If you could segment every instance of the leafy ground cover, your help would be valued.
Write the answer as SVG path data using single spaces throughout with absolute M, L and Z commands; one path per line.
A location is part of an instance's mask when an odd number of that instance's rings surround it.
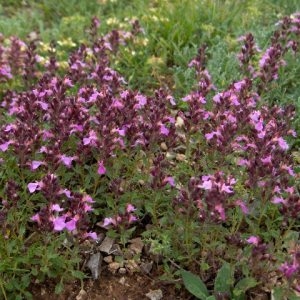
M 297 134 L 299 127 L 298 113 L 300 97 L 296 82 L 299 75 L 299 46 L 300 24 L 298 1 L 283 2 L 279 1 L 192 1 L 149 1 L 83 1 L 79 4 L 62 1 L 58 4 L 45 0 L 37 2 L 5 2 L 1 7 L 0 29 L 3 33 L 0 39 L 1 108 L 0 133 L 1 185 L 0 288 L 5 299 L 30 298 L 35 291 L 34 285 L 51 280 L 57 293 L 62 292 L 69 282 L 76 279 L 84 286 L 89 273 L 83 268 L 86 244 L 95 252 L 103 236 L 116 239 L 121 251 L 114 261 L 129 271 L 128 262 L 152 256 L 157 265 L 154 271 L 163 280 L 174 283 L 174 289 L 184 285 L 189 292 L 200 299 L 247 299 L 262 291 L 279 299 L 296 299 L 300 289 L 299 232 L 299 156 Z M 131 239 L 142 236 L 144 252 L 128 259 L 125 254 Z

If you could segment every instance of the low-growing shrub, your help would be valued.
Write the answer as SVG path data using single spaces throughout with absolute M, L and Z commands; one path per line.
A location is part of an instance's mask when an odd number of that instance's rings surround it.
M 171 261 L 199 275 L 207 285 L 214 280 L 218 271 L 225 262 L 232 267 L 232 285 L 225 291 L 218 291 L 218 297 L 228 297 L 231 288 L 244 279 L 252 283 L 244 289 L 256 287 L 271 291 L 281 284 L 278 291 L 299 289 L 300 267 L 298 237 L 300 198 L 297 184 L 299 178 L 289 148 L 289 142 L 297 134 L 290 126 L 296 109 L 291 105 L 283 107 L 269 105 L 264 98 L 272 87 L 285 63 L 284 58 L 287 52 L 297 53 L 300 33 L 300 14 L 283 19 L 273 36 L 269 47 L 261 54 L 250 33 L 240 39 L 243 45 L 238 58 L 241 64 L 241 71 L 223 92 L 217 90 L 206 67 L 206 46 L 200 47 L 198 54 L 188 66 L 195 69 L 198 83 L 186 97 L 176 100 L 161 87 L 149 96 L 127 88 L 125 79 L 111 67 L 111 62 L 117 54 L 118 48 L 123 47 L 142 31 L 138 21 L 133 22 L 131 31 L 113 31 L 102 37 L 97 36 L 99 20 L 94 17 L 90 30 L 90 45 L 83 44 L 69 55 L 68 65 L 61 68 L 57 61 L 54 42 L 47 63 L 38 55 L 39 47 L 33 42 L 27 44 L 13 37 L 6 46 L 1 37 L 0 58 L 0 77 L 2 85 L 0 132 L 1 186 L 1 251 L 0 286 L 5 299 L 19 293 L 29 297 L 27 288 L 32 281 L 58 278 L 57 293 L 62 287 L 63 281 L 73 277 L 82 279 L 84 275 L 78 271 L 80 245 L 87 237 L 97 241 L 96 223 L 107 229 L 109 234 L 120 239 L 124 245 L 137 227 L 149 225 L 142 233 L 152 252 L 163 256 L 166 264 Z M 74 240 L 71 247 L 66 243 L 69 239 Z M 180 270 L 173 275 L 180 275 Z

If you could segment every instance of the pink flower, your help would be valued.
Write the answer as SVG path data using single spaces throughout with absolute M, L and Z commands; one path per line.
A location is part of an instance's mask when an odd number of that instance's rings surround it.
M 65 222 L 66 216 L 62 216 L 58 217 L 52 217 L 52 220 L 51 220 L 53 223 L 55 232 L 56 231 L 61 231 L 66 227 L 66 223 Z
M 40 182 L 32 182 L 34 183 L 29 183 L 27 186 L 29 190 L 30 193 L 36 192 L 35 191 L 40 189 Z
M 286 141 L 281 137 L 280 137 L 277 139 L 279 147 L 283 150 L 287 150 L 289 147 Z
M 103 161 L 100 161 L 98 164 L 98 171 L 97 171 L 99 175 L 104 175 L 106 173 L 106 169 L 104 165 Z
M 259 244 L 260 240 L 260 238 L 256 236 L 250 236 L 246 241 L 250 244 L 252 244 L 256 246 Z
M 160 133 L 167 136 L 169 135 L 169 129 L 163 124 L 161 124 L 160 127 Z
M 7 151 L 7 150 L 9 146 L 12 142 L 13 141 L 10 141 L 6 142 L 0 145 L 0 151 L 4 152 Z
M 132 215 L 129 215 L 129 217 L 128 221 L 130 224 L 138 220 L 136 216 Z
M 211 190 L 212 188 L 212 181 L 210 180 L 206 180 L 208 181 L 204 181 L 203 184 L 198 185 L 198 187 L 206 190 Z
M 288 264 L 286 261 L 284 264 L 283 263 L 279 269 L 287 278 L 290 278 L 296 271 L 297 273 L 298 266 L 295 264 Z
M 70 168 L 72 164 L 73 160 L 77 159 L 77 157 L 75 156 L 67 156 L 63 154 L 64 155 L 60 155 L 60 161 L 68 168 Z
M 65 223 L 65 226 L 68 231 L 72 231 L 76 229 L 76 224 L 79 219 L 79 216 L 77 215 L 69 221 Z
M 93 207 L 92 209 L 91 205 L 85 203 L 84 206 L 84 210 L 85 212 L 92 211 L 93 211 Z
M 262 163 L 265 164 L 271 164 L 272 162 L 272 156 L 270 155 L 262 158 L 261 159 Z
M 64 210 L 65 209 L 61 208 L 59 204 L 52 204 L 51 206 L 51 210 L 54 211 L 59 212 Z
M 290 176 L 294 177 L 295 175 L 294 170 L 290 167 L 292 166 L 282 165 L 281 169 L 286 170 L 289 174 Z
M 165 183 L 169 183 L 170 185 L 170 186 L 174 187 L 175 185 L 175 181 L 173 177 L 169 176 L 170 177 L 166 177 L 163 181 Z
M 67 198 L 70 198 L 68 199 L 72 198 L 71 193 L 71 191 L 67 189 L 61 189 L 59 192 L 60 196 L 61 194 L 65 194 Z
M 31 220 L 37 222 L 40 226 L 41 222 L 40 217 L 38 213 L 34 215 L 30 218 Z
M 31 164 L 31 170 L 34 170 L 38 168 L 39 166 L 44 165 L 45 165 L 45 162 L 41 161 L 32 161 Z
M 245 159 L 239 159 L 237 163 L 237 165 L 241 166 L 245 166 L 249 167 L 250 165 L 250 164 L 249 160 Z
M 127 204 L 126 208 L 126 212 L 129 213 L 133 212 L 137 209 L 131 204 Z
M 224 208 L 222 204 L 219 204 L 215 206 L 215 211 L 217 211 L 219 213 L 220 217 L 221 220 L 224 221 L 225 221 L 226 217 L 225 216 L 225 212 Z
M 115 223 L 114 219 L 110 217 L 106 218 L 105 218 L 102 225 L 104 227 L 106 227 L 110 225 Z
M 249 210 L 245 203 L 241 200 L 240 199 L 236 201 L 235 204 L 239 206 L 244 214 L 249 214 Z
M 83 236 L 88 237 L 89 237 L 93 239 L 93 240 L 97 240 L 98 237 L 97 236 L 96 232 L 90 232 L 88 233 L 87 233 Z
M 95 202 L 92 198 L 92 197 L 86 194 L 85 194 L 82 199 L 83 203 L 84 202 L 94 203 Z
M 232 187 L 225 184 L 222 184 L 221 188 L 221 192 L 225 192 L 229 194 L 232 193 L 233 193 Z
M 141 95 L 136 95 L 135 98 L 135 100 L 139 101 L 137 102 L 139 103 L 135 105 L 135 109 L 136 108 L 140 109 L 141 108 L 147 104 L 147 98 L 145 96 Z
M 274 197 L 273 198 L 271 202 L 275 204 L 283 203 L 283 204 L 287 201 L 285 200 L 281 197 L 276 196 Z
M 83 145 L 88 145 L 90 144 L 95 145 L 95 144 L 97 141 L 98 140 L 96 132 L 93 130 L 92 129 L 89 133 L 89 137 L 83 138 Z

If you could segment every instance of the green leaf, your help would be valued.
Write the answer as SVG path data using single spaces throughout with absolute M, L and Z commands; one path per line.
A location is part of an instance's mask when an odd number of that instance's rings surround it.
M 256 280 L 255 279 L 251 277 L 246 277 L 248 278 L 244 278 L 237 283 L 234 288 L 233 294 L 236 296 L 239 296 L 244 295 L 247 290 L 251 288 L 256 286 L 258 284 Z
M 181 274 L 184 284 L 185 287 L 188 291 L 199 299 L 204 300 L 209 296 L 209 293 L 205 285 L 201 279 L 197 276 L 193 274 L 190 272 L 183 270 L 181 270 Z
M 214 290 L 217 292 L 226 293 L 230 293 L 231 286 L 233 285 L 232 271 L 229 263 L 225 262 L 221 268 L 219 270 L 216 277 L 215 282 Z
M 75 270 L 72 270 L 71 272 L 72 276 L 76 278 L 81 280 L 85 278 L 85 274 L 83 272 Z
M 206 300 L 216 300 L 215 296 L 212 295 L 208 297 L 207 296 Z
M 62 281 L 60 281 L 57 285 L 56 283 L 55 290 L 55 294 L 60 294 L 63 290 L 64 286 Z

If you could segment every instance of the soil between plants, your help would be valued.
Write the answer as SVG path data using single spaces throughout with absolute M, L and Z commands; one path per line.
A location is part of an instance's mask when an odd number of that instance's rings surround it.
M 167 284 L 158 280 L 159 273 L 158 269 L 151 277 L 141 273 L 128 274 L 122 275 L 110 273 L 108 270 L 103 270 L 99 279 L 95 280 L 89 279 L 84 281 L 83 290 L 87 293 L 81 297 L 79 296 L 81 288 L 80 283 L 76 281 L 65 284 L 63 292 L 59 295 L 54 293 L 55 286 L 55 282 L 46 282 L 42 284 L 33 284 L 31 287 L 31 292 L 34 300 L 113 300 L 149 300 L 146 294 L 154 290 L 160 289 L 163 295 L 161 299 L 166 300 L 184 299 L 185 300 L 196 299 L 191 295 L 182 287 L 180 290 L 175 288 L 175 284 Z

